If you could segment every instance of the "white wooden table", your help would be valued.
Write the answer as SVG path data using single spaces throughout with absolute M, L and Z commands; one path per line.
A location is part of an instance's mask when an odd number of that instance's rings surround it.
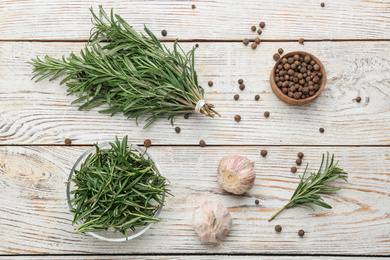
M 113 258 L 184 259 L 228 259 L 312 259 L 348 259 L 352 256 L 358 257 L 375 256 L 379 258 L 390 256 L 390 0 L 369 1 L 361 0 L 324 0 L 325 7 L 320 6 L 321 0 L 173 1 L 128 1 L 28 0 L 20 1 L 2 0 L 0 7 L 0 258 L 25 259 L 106 259 Z M 204 86 L 206 99 L 215 104 L 222 117 L 213 119 L 194 114 L 187 120 L 178 115 L 174 123 L 183 130 L 178 135 L 167 119 L 160 119 L 146 131 L 121 115 L 111 117 L 92 111 L 79 111 L 70 104 L 74 97 L 66 95 L 66 86 L 59 86 L 59 81 L 35 83 L 31 81 L 32 67 L 25 62 L 36 56 L 50 55 L 56 57 L 73 52 L 78 53 L 88 38 L 91 27 L 89 6 L 96 7 L 102 3 L 107 10 L 111 7 L 140 32 L 144 23 L 170 47 L 177 37 L 187 51 L 197 42 L 196 65 L 200 84 Z M 163 174 L 170 179 L 173 197 L 169 198 L 161 215 L 167 222 L 154 225 L 145 235 L 126 243 L 108 243 L 86 235 L 73 233 L 72 218 L 67 206 L 64 183 L 75 160 L 95 142 L 110 141 L 128 134 L 131 142 L 142 144 L 146 138 L 153 140 L 150 151 L 163 169 Z M 314 102 L 300 107 L 293 107 L 282 102 L 272 92 L 268 80 L 274 61 L 272 57 L 279 47 L 286 52 L 301 50 L 312 53 L 322 60 L 327 72 L 328 80 L 325 89 Z M 321 155 L 327 151 L 335 154 L 340 166 L 349 173 L 349 183 L 336 183 L 344 188 L 335 194 L 324 196 L 325 201 L 334 207 L 330 211 L 317 207 L 315 212 L 297 207 L 284 212 L 269 224 L 266 220 L 291 197 L 305 166 L 299 166 L 297 175 L 290 172 L 299 151 L 305 153 L 304 164 L 309 163 L 309 170 L 315 170 L 319 165 Z M 192 212 L 206 199 L 216 200 L 229 207 L 233 220 L 233 230 L 222 243 L 213 246 L 202 243 L 197 237 L 191 225 Z M 217 186 L 216 171 L 218 162 L 224 155 L 240 154 L 254 160 L 257 177 L 254 188 L 242 196 L 228 195 Z M 255 51 L 241 44 L 242 39 L 257 36 L 249 29 L 261 21 L 267 23 L 261 36 L 262 42 Z M 246 87 L 244 91 L 239 90 L 237 81 L 243 77 Z M 307 234 L 301 239 L 296 233 L 303 228 Z M 283 227 L 281 234 L 274 231 L 276 223 Z M 262 149 L 269 150 L 265 159 L 259 155 Z M 238 124 L 233 119 L 237 113 L 243 118 Z M 202 138 L 208 145 L 202 149 L 198 144 Z M 63 145 L 66 138 L 72 139 L 72 146 Z M 162 29 L 169 31 L 165 38 L 160 35 Z M 262 116 L 265 111 L 271 112 L 269 119 Z M 235 93 L 241 94 L 238 102 L 233 99 Z M 262 96 L 258 102 L 253 99 L 256 93 Z M 304 46 L 297 42 L 302 36 L 305 40 Z M 206 86 L 209 79 L 215 83 L 213 87 Z M 318 130 L 321 126 L 326 130 L 322 135 Z M 363 100 L 359 103 L 353 100 L 358 96 Z

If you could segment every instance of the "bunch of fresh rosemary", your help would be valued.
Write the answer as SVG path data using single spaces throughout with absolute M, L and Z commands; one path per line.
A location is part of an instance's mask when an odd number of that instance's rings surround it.
M 70 192 L 75 196 L 70 202 L 73 208 L 71 211 L 75 214 L 73 224 L 82 221 L 82 224 L 76 228 L 76 232 L 93 232 L 105 230 L 111 228 L 122 233 L 127 238 L 129 229 L 133 230 L 137 227 L 141 227 L 150 223 L 164 221 L 154 217 L 159 207 L 163 206 L 163 198 L 169 191 L 166 187 L 167 183 L 167 179 L 160 175 L 152 160 L 137 152 L 127 145 L 127 135 L 121 143 L 117 137 L 115 143 L 110 143 L 112 149 L 101 149 L 96 145 L 96 152 L 89 154 L 85 161 L 81 165 L 80 170 L 75 170 L 75 174 L 70 181 L 74 183 L 75 189 Z
M 325 156 L 323 155 L 320 167 L 317 173 L 310 173 L 310 175 L 305 181 L 303 180 L 306 173 L 307 165 L 303 175 L 304 176 L 300 176 L 300 182 L 297 187 L 289 202 L 274 214 L 268 221 L 270 221 L 276 217 L 279 213 L 285 209 L 294 207 L 299 205 L 307 207 L 313 210 L 315 209 L 307 203 L 312 203 L 319 206 L 330 209 L 332 207 L 328 204 L 324 202 L 322 198 L 319 194 L 322 193 L 332 193 L 340 190 L 340 187 L 329 187 L 325 185 L 325 184 L 340 178 L 347 182 L 347 173 L 341 169 L 336 166 L 338 162 L 334 163 L 334 156 L 333 154 L 329 162 L 329 153 L 327 153 L 326 162 L 323 172 L 321 172 L 323 165 Z
M 69 94 L 75 94 L 79 97 L 71 104 L 85 102 L 78 108 L 87 110 L 107 104 L 111 107 L 98 112 L 111 114 L 122 113 L 129 118 L 138 118 L 146 114 L 152 114 L 146 120 L 145 128 L 151 125 L 157 118 L 167 116 L 173 124 L 173 117 L 178 113 L 187 113 L 195 110 L 207 116 L 214 117 L 216 113 L 213 104 L 203 103 L 204 89 L 198 85 L 196 72 L 194 68 L 194 48 L 186 54 L 175 40 L 172 52 L 160 42 L 145 25 L 144 30 L 150 38 L 138 33 L 118 15 L 114 15 L 112 9 L 109 17 L 100 5 L 100 11 L 98 16 L 91 10 L 94 26 L 87 44 L 79 57 L 72 53 L 68 58 L 57 59 L 47 56 L 43 60 L 38 57 L 29 62 L 34 66 L 33 72 L 37 82 L 47 78 L 51 80 L 65 76 L 60 84 L 66 83 Z

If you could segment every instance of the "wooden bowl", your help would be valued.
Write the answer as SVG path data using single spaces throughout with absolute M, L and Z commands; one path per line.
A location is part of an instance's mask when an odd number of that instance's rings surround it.
M 323 65 L 319 59 L 313 55 L 309 53 L 300 51 L 294 51 L 296 52 L 291 52 L 284 55 L 277 61 L 271 72 L 270 79 L 270 84 L 273 91 L 278 98 L 285 102 L 289 104 L 296 105 L 301 105 L 306 104 L 310 102 L 316 98 L 323 90 L 325 86 L 326 82 L 326 73 L 325 69 Z M 298 100 L 290 97 L 284 94 L 283 93 L 280 88 L 276 85 L 275 78 L 275 71 L 277 67 L 281 62 L 283 58 L 288 58 L 295 55 L 296 54 L 305 56 L 307 55 L 311 57 L 314 61 L 320 65 L 320 72 L 322 73 L 322 77 L 320 83 L 320 87 L 316 93 L 312 96 L 304 99 L 300 99 Z

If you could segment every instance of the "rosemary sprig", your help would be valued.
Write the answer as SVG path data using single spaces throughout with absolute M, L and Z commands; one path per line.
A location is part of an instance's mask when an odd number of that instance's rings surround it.
M 111 228 L 122 233 L 127 238 L 129 229 L 133 230 L 137 227 L 141 227 L 153 222 L 159 222 L 164 220 L 154 217 L 159 207 L 163 206 L 163 198 L 170 191 L 166 188 L 168 180 L 159 173 L 153 162 L 150 158 L 145 158 L 143 154 L 139 154 L 127 146 L 127 136 L 125 136 L 121 143 L 117 137 L 115 143 L 110 143 L 112 149 L 101 149 L 96 145 L 96 152 L 90 154 L 82 164 L 80 170 L 75 170 L 75 174 L 70 181 L 73 182 L 76 188 L 70 193 L 75 196 L 70 202 L 74 208 L 71 210 L 74 214 L 73 224 L 82 221 L 82 224 L 76 228 L 76 232 L 95 232 L 105 230 Z
M 270 221 L 276 217 L 279 213 L 285 209 L 294 207 L 299 205 L 307 207 L 314 211 L 313 207 L 306 203 L 312 203 L 325 208 L 331 209 L 332 207 L 328 204 L 324 202 L 322 198 L 319 194 L 322 193 L 332 193 L 337 191 L 341 189 L 340 187 L 330 187 L 325 185 L 325 184 L 340 178 L 347 182 L 347 173 L 341 169 L 337 167 L 338 161 L 334 164 L 334 156 L 333 154 L 329 162 L 329 153 L 327 153 L 326 162 L 323 172 L 321 172 L 323 165 L 325 156 L 323 155 L 320 167 L 317 173 L 310 173 L 310 175 L 305 181 L 303 180 L 307 170 L 308 164 L 302 176 L 298 176 L 300 177 L 300 182 L 297 187 L 289 202 L 275 213 L 268 221 Z
M 33 72 L 37 82 L 47 78 L 53 80 L 64 76 L 60 84 L 66 83 L 69 94 L 75 94 L 79 97 L 71 104 L 85 102 L 78 108 L 87 110 L 108 104 L 109 108 L 98 111 L 114 115 L 118 113 L 122 113 L 129 118 L 137 118 L 146 114 L 152 114 L 146 120 L 145 128 L 151 125 L 157 118 L 167 116 L 173 125 L 173 119 L 177 113 L 186 113 L 194 111 L 197 103 L 204 98 L 204 89 L 198 85 L 196 72 L 194 66 L 194 57 L 195 47 L 186 54 L 175 40 L 172 51 L 162 44 L 145 25 L 144 30 L 149 37 L 138 33 L 118 15 L 114 15 L 112 8 L 109 17 L 100 5 L 99 8 L 99 16 L 95 14 L 91 8 L 93 28 L 88 42 L 78 57 L 72 52 L 68 58 L 57 59 L 47 56 L 43 59 L 37 58 L 29 61 L 34 67 Z M 202 114 L 211 117 L 219 114 L 213 109 L 214 105 L 206 103 L 200 110 Z

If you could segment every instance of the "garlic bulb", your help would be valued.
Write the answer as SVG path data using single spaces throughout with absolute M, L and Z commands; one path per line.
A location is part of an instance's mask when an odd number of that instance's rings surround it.
M 225 238 L 230 232 L 232 223 L 232 219 L 230 213 L 226 207 L 219 203 L 211 201 L 206 201 L 203 205 L 194 212 L 193 217 L 193 222 L 194 228 L 197 234 L 202 241 L 205 242 L 217 243 L 219 241 Z
M 247 191 L 253 187 L 256 175 L 253 169 L 254 163 L 245 157 L 236 155 L 232 156 L 226 156 L 222 158 L 219 164 L 218 169 L 218 182 L 220 187 L 227 191 L 238 195 L 243 193 Z

